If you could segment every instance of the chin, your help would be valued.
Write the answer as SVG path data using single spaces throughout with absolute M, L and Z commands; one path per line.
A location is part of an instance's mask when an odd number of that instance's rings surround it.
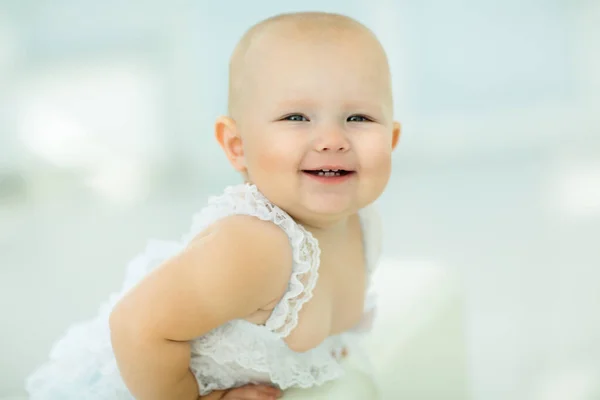
M 315 215 L 326 217 L 328 216 L 333 217 L 350 215 L 356 212 L 360 207 L 356 199 L 333 196 L 319 196 L 319 198 L 306 199 L 307 201 L 303 202 L 302 207 L 308 212 Z

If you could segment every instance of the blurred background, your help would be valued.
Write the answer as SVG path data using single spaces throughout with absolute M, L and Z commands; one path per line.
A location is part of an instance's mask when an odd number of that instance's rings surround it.
M 381 292 L 381 310 L 370 345 L 386 399 L 563 400 L 600 399 L 600 1 L 594 0 L 419 0 L 344 0 L 290 2 L 182 1 L 0 0 L 0 371 L 0 399 L 22 396 L 24 377 L 46 359 L 51 345 L 71 323 L 93 316 L 108 294 L 119 289 L 127 261 L 143 248 L 148 238 L 177 239 L 189 228 L 191 215 L 202 207 L 208 196 L 239 180 L 212 138 L 213 118 L 226 111 L 228 55 L 243 32 L 259 20 L 280 12 L 314 10 L 341 12 L 359 20 L 374 30 L 388 51 L 393 73 L 397 117 L 403 124 L 403 136 L 394 157 L 394 171 L 388 190 L 378 203 L 384 216 L 384 256 L 375 281 Z

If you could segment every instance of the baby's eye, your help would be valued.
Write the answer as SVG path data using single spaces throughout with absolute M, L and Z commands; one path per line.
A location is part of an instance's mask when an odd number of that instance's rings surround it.
M 297 122 L 309 121 L 308 120 L 305 116 L 304 116 L 300 114 L 292 114 L 283 118 L 282 120 Z
M 347 121 L 350 122 L 367 122 L 371 121 L 368 117 L 361 115 L 353 115 L 349 117 L 348 117 Z

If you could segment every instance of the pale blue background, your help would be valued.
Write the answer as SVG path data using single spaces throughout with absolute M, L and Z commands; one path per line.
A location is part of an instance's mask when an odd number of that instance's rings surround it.
M 4 0 L 0 2 L 0 314 L 0 397 L 21 394 L 23 377 L 47 356 L 50 344 L 71 322 L 92 316 L 99 302 L 119 287 L 125 263 L 141 249 L 148 237 L 176 238 L 188 228 L 190 215 L 201 207 L 207 195 L 239 181 L 212 138 L 213 117 L 225 111 L 228 55 L 244 30 L 262 18 L 284 11 L 313 9 L 346 13 L 367 24 L 378 34 L 389 54 L 393 72 L 397 116 L 405 126 L 389 188 L 379 203 L 385 218 L 384 261 L 381 272 L 382 311 L 373 348 L 388 398 L 506 400 L 584 400 L 600 398 L 600 2 L 591 0 L 369 1 L 304 1 L 301 6 L 286 6 L 280 1 L 150 1 L 140 2 L 63 0 L 50 2 Z

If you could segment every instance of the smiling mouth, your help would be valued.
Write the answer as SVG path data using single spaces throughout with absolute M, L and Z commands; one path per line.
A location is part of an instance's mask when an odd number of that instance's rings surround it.
M 345 170 L 339 169 L 320 169 L 316 170 L 303 170 L 304 173 L 307 173 L 316 176 L 328 177 L 343 176 L 348 175 L 354 173 L 354 171 Z

